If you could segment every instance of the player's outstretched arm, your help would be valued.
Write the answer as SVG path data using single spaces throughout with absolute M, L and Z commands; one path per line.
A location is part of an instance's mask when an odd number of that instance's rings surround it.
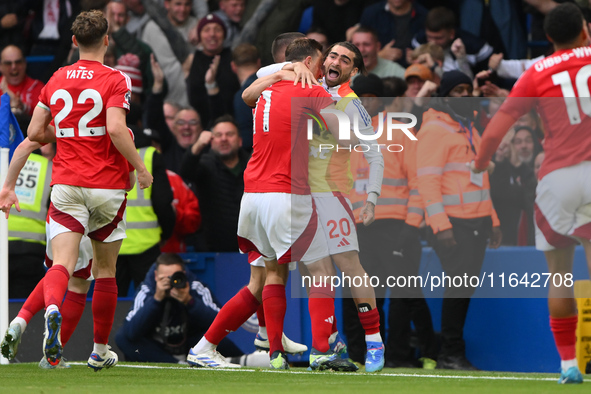
M 496 151 L 503 138 L 512 125 L 515 123 L 516 119 L 512 116 L 499 110 L 493 117 L 487 126 L 483 134 L 478 154 L 471 166 L 472 171 L 476 172 L 480 172 L 487 170 L 490 161 L 493 155 Z
M 285 62 L 281 63 L 275 63 L 261 68 L 256 72 L 257 78 L 262 78 L 268 76 L 277 72 L 284 68 L 287 65 L 291 64 L 291 62 Z
M 277 82 L 284 80 L 294 80 L 296 74 L 291 71 L 281 70 L 273 74 L 260 78 L 256 80 L 243 92 L 242 97 L 243 101 L 250 107 L 255 107 L 257 101 L 260 96 L 265 89 L 271 85 Z
M 50 121 L 51 123 L 52 116 L 50 110 L 40 103 L 35 108 L 27 132 L 27 136 L 31 141 L 36 142 L 46 143 L 55 141 L 55 135 L 52 128 L 48 128 Z
M 136 149 L 126 124 L 126 116 L 124 108 L 114 107 L 109 107 L 107 110 L 107 130 L 113 143 L 118 150 L 137 171 L 138 183 L 141 189 L 145 189 L 151 185 L 153 181 L 153 177 L 148 171 L 145 165 L 141 159 Z
M 13 204 L 19 213 L 21 211 L 15 191 L 16 183 L 20 172 L 24 166 L 30 154 L 35 150 L 41 147 L 40 143 L 30 141 L 28 137 L 24 140 L 23 140 L 15 150 L 12 157 L 4 184 L 0 192 L 0 210 L 5 211 L 5 216 L 8 220 L 10 210 Z
M 364 225 L 367 226 L 372 223 L 374 219 L 373 214 L 374 212 L 373 207 L 377 203 L 377 199 L 381 193 L 381 186 L 383 181 L 384 165 L 384 159 L 381 151 L 376 146 L 372 146 L 370 140 L 369 142 L 372 149 L 364 150 L 363 154 L 369 165 L 369 182 L 367 188 L 368 197 L 365 205 L 361 212 Z M 358 130 L 360 134 L 368 136 L 374 136 L 374 130 L 369 117 L 365 108 L 362 106 L 353 106 L 358 113 Z M 363 119 L 369 119 L 364 122 Z M 350 112 L 348 117 L 351 117 Z
M 350 133 L 349 138 L 345 139 L 341 137 L 339 130 L 339 120 L 337 116 L 331 114 L 329 115 L 323 115 L 323 118 L 326 124 L 328 130 L 333 136 L 337 142 L 339 146 L 347 147 L 352 146 L 359 144 L 359 140 L 356 135 L 352 132 Z M 337 109 L 334 103 L 332 103 L 327 106 L 321 110 L 321 115 L 325 110 L 333 111 Z
M 314 85 L 320 85 L 314 75 L 306 65 L 302 62 L 284 62 L 282 63 L 277 63 L 266 66 L 258 70 L 256 74 L 258 78 L 262 78 L 278 72 L 281 70 L 288 71 L 293 71 L 295 74 L 294 85 L 301 81 L 303 89 L 307 86 L 311 88 Z

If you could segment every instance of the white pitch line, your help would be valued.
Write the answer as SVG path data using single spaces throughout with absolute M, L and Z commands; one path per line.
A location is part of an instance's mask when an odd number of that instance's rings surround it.
M 188 365 L 181 366 L 177 367 L 161 366 L 145 365 L 133 365 L 117 364 L 116 367 L 143 369 L 159 369 L 182 370 L 214 370 L 214 368 L 193 368 Z M 215 370 L 224 371 L 234 371 L 238 370 L 248 372 L 258 372 L 255 370 L 246 369 L 230 368 L 215 368 Z M 85 366 L 88 364 L 81 362 L 68 362 L 69 365 L 76 365 Z
M 509 376 L 473 376 L 451 375 L 434 375 L 420 374 L 398 373 L 378 373 L 356 372 L 355 373 L 349 372 L 333 372 L 329 374 L 347 375 L 377 376 L 400 377 L 434 378 L 437 379 L 470 379 L 493 380 L 513 380 L 536 381 L 556 381 L 556 378 L 540 378 Z M 291 371 L 269 370 L 263 370 L 259 372 L 276 373 L 308 374 L 309 374 L 309 371 Z
M 558 379 L 553 377 L 541 378 L 513 376 L 487 376 L 445 375 L 418 374 L 402 373 L 386 373 L 348 372 L 331 372 L 327 371 L 323 373 L 332 375 L 367 376 L 407 377 L 440 379 L 495 380 L 538 381 L 555 381 Z M 131 365 L 118 364 L 117 368 L 155 369 L 185 370 L 200 371 L 229 371 L 252 372 L 275 373 L 302 374 L 319 373 L 308 371 L 279 370 L 263 369 L 259 370 L 242 368 L 241 369 L 233 368 L 192 368 L 188 366 L 171 367 L 167 366 L 139 365 Z M 79 362 L 69 362 L 70 365 L 78 365 L 83 366 L 88 364 Z M 584 379 L 585 382 L 591 382 L 591 379 Z

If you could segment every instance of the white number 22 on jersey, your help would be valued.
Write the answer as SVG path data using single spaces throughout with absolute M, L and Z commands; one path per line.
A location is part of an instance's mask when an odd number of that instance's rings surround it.
M 591 116 L 591 98 L 588 83 L 591 76 L 591 65 L 586 65 L 577 72 L 575 79 L 575 83 L 578 94 L 578 100 L 574 91 L 573 84 L 568 71 L 563 71 L 559 73 L 552 75 L 552 80 L 555 85 L 560 85 L 565 102 L 570 123 L 573 125 L 581 123 L 581 116 L 579 110 L 579 102 L 582 111 L 586 116 Z
M 92 109 L 84 114 L 80 119 L 78 125 L 78 131 L 80 137 L 98 136 L 105 135 L 107 129 L 103 126 L 99 127 L 88 127 L 88 123 L 100 114 L 103 108 L 103 102 L 99 92 L 93 89 L 84 89 L 77 98 L 77 104 L 84 104 L 88 99 L 92 100 L 94 104 Z M 57 89 L 50 98 L 50 104 L 55 105 L 59 99 L 64 102 L 64 106 L 60 112 L 56 115 L 54 120 L 55 124 L 57 138 L 75 137 L 74 128 L 60 128 L 59 124 L 69 115 L 72 110 L 74 105 L 74 101 L 70 93 L 66 90 L 62 89 Z

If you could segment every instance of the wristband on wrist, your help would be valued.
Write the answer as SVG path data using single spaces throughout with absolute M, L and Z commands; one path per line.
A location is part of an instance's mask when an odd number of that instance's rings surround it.
M 211 90 L 216 88 L 218 87 L 217 82 L 217 81 L 212 82 L 214 83 L 207 83 L 206 81 L 205 86 L 207 90 Z

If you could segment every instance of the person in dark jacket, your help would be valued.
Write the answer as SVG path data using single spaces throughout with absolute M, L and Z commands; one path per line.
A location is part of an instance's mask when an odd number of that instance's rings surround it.
M 488 60 L 493 53 L 493 47 L 484 40 L 467 32 L 457 28 L 456 18 L 452 10 L 445 7 L 436 7 L 427 14 L 425 21 L 424 30 L 416 34 L 412 41 L 412 47 L 416 48 L 428 42 L 436 44 L 442 47 L 444 51 L 444 59 L 442 67 L 444 72 L 455 70 L 460 70 L 471 78 L 479 72 L 488 68 Z
M 371 5 L 364 9 L 360 19 L 360 26 L 373 28 L 377 33 L 382 48 L 380 51 L 379 56 L 387 60 L 394 61 L 406 66 L 406 62 L 405 53 L 406 49 L 411 47 L 411 43 L 414 36 L 424 29 L 426 16 L 428 11 L 416 1 L 406 0 L 399 1 L 391 0 L 387 0 Z
M 495 157 L 495 171 L 490 175 L 491 191 L 491 197 L 499 218 L 503 235 L 502 245 L 519 246 L 535 244 L 534 209 L 535 191 L 537 184 L 533 166 L 533 159 L 531 159 L 531 167 L 526 160 L 530 155 L 534 158 L 541 149 L 540 145 L 536 143 L 532 130 L 526 126 L 516 126 L 512 132 L 508 134 L 503 144 L 499 147 L 497 157 Z M 529 144 L 532 148 L 525 158 L 519 152 L 520 146 Z M 528 149 L 522 147 L 521 151 L 527 153 Z
M 312 28 L 319 28 L 326 32 L 329 45 L 333 43 L 347 40 L 346 33 L 347 29 L 358 23 L 363 11 L 371 2 L 366 0 L 321 0 L 315 2 L 313 9 L 312 22 Z
M 220 308 L 210 290 L 185 268 L 183 260 L 177 254 L 165 253 L 158 257 L 147 274 L 135 299 L 133 305 L 116 337 L 116 342 L 128 361 L 177 363 L 183 361 L 191 345 L 197 341 L 212 323 Z M 225 357 L 241 356 L 243 352 L 229 339 L 223 339 L 218 348 Z
M 253 136 L 253 126 L 252 128 L 253 116 L 252 110 L 242 99 L 242 93 L 257 79 L 256 72 L 260 67 L 261 63 L 258 51 L 255 46 L 247 43 L 242 43 L 235 48 L 232 53 L 232 69 L 237 76 L 240 82 L 240 89 L 235 93 L 233 101 L 234 109 L 234 115 L 242 141 L 242 146 L 247 152 L 252 152 Z
M 202 51 L 195 51 L 189 74 L 186 80 L 190 105 L 198 111 L 204 127 L 208 128 L 212 120 L 226 113 L 233 113 L 233 101 L 234 95 L 240 88 L 239 82 L 231 67 L 232 53 L 231 48 L 224 48 L 224 39 L 227 33 L 222 20 L 215 15 L 209 14 L 201 20 L 197 26 L 198 37 L 203 47 Z
M 244 188 L 243 174 L 250 156 L 241 147 L 242 141 L 238 132 L 238 128 L 232 117 L 227 114 L 214 121 L 211 131 L 203 131 L 196 142 L 186 153 L 183 159 L 180 175 L 196 186 L 198 199 L 200 204 L 202 216 L 202 228 L 208 251 L 225 252 L 238 251 L 237 235 L 237 226 L 241 199 Z

